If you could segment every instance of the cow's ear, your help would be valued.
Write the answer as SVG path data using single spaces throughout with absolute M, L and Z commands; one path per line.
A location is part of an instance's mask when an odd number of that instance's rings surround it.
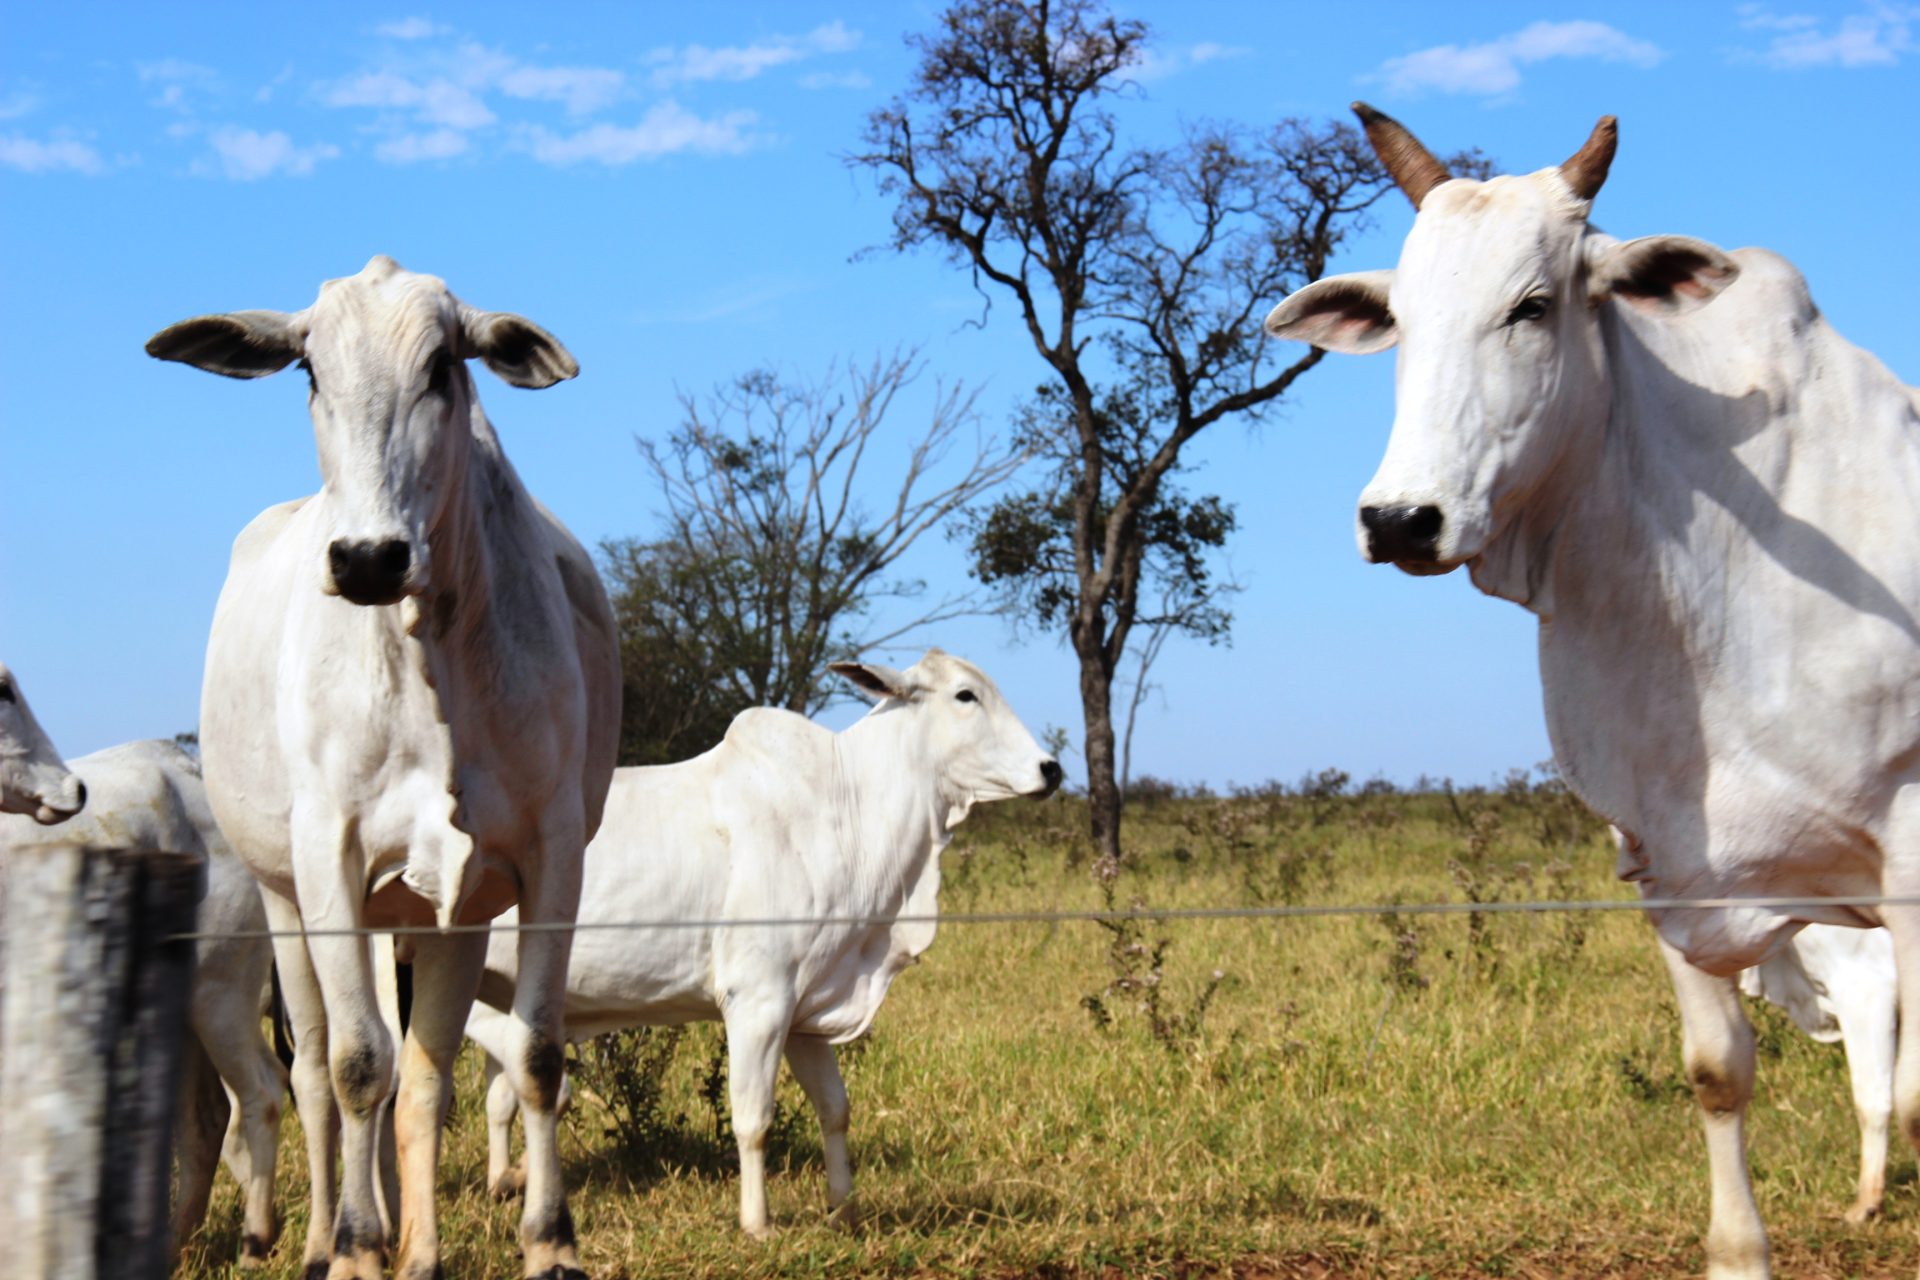
M 496 374 L 511 385 L 537 390 L 578 375 L 579 365 L 555 336 L 523 317 L 509 313 L 485 312 L 462 306 L 461 317 L 465 346 L 462 355 L 479 357 Z
M 279 371 L 304 354 L 305 315 L 263 310 L 251 310 L 191 318 L 161 330 L 148 341 L 144 350 L 155 358 L 186 363 L 210 372 L 234 378 L 256 378 Z
M 902 672 L 875 663 L 853 662 L 834 662 L 829 665 L 829 670 L 843 677 L 873 699 L 892 698 L 904 701 L 911 701 L 920 690 L 918 686 Z
M 1590 251 L 1589 291 L 1596 300 L 1612 297 L 1649 312 L 1677 315 L 1692 311 L 1712 300 L 1738 277 L 1740 267 L 1728 254 L 1707 242 L 1684 236 L 1660 235 L 1601 245 Z
M 1274 336 L 1301 341 L 1322 349 L 1351 354 L 1367 354 L 1387 349 L 1397 342 L 1397 329 L 1387 301 L 1394 273 L 1390 269 L 1327 277 L 1299 290 L 1275 307 L 1265 319 L 1265 331 Z

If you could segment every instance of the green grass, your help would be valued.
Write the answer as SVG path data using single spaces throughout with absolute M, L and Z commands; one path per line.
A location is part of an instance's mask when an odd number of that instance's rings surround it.
M 650 1151 L 621 1143 L 590 1086 L 563 1124 L 563 1148 L 584 1259 L 595 1277 L 880 1275 L 1673 1276 L 1699 1273 L 1707 1211 L 1706 1159 L 1680 1070 L 1678 1018 L 1647 925 L 1632 912 L 1581 917 L 1453 917 L 1177 922 L 1119 936 L 1094 924 L 948 926 L 922 963 L 899 979 L 871 1037 L 843 1052 L 862 1228 L 850 1236 L 826 1225 L 817 1138 L 798 1088 L 782 1080 L 782 1127 L 770 1165 L 776 1240 L 759 1246 L 738 1235 L 732 1149 L 703 1090 L 719 1040 L 711 1028 L 686 1035 L 663 1071 Z M 1164 797 L 1129 810 L 1129 865 L 1108 882 L 1113 902 L 1160 905 L 1627 896 L 1611 876 L 1611 842 L 1552 787 L 1468 795 Z M 1762 1068 L 1749 1131 L 1758 1193 L 1782 1275 L 1908 1275 L 1916 1253 L 1913 1160 L 1896 1142 L 1886 1221 L 1849 1229 L 1836 1216 L 1851 1200 L 1857 1141 L 1840 1050 L 1810 1042 L 1771 1008 L 1755 1008 Z M 946 911 L 1099 907 L 1104 899 L 1072 799 L 980 809 L 945 857 Z M 467 1054 L 441 1170 L 440 1220 L 448 1276 L 516 1276 L 516 1208 L 487 1199 L 478 1064 Z M 305 1173 L 296 1121 L 288 1121 L 280 1150 L 285 1231 L 266 1276 L 294 1276 L 305 1225 Z M 238 1195 L 223 1173 L 207 1227 L 186 1254 L 183 1275 L 222 1275 L 237 1249 Z M 1197 1027 L 1187 1017 L 1218 971 L 1223 975 Z

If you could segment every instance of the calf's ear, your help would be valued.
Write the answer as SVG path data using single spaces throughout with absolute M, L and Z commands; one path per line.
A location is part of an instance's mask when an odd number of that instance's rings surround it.
M 1613 297 L 1647 312 L 1680 315 L 1706 305 L 1737 278 L 1740 267 L 1727 253 L 1706 242 L 1685 236 L 1661 235 L 1602 245 L 1590 251 L 1589 294 L 1596 300 Z
M 263 310 L 247 310 L 230 313 L 195 317 L 163 329 L 148 341 L 144 350 L 155 358 L 186 363 L 215 374 L 236 378 L 256 378 L 279 371 L 304 354 L 305 315 Z
M 563 345 L 550 333 L 525 318 L 510 313 L 486 312 L 462 306 L 461 319 L 465 345 L 462 356 L 478 356 L 493 372 L 511 385 L 533 389 L 544 388 L 577 375 L 580 367 Z
M 911 701 L 921 690 L 904 673 L 875 663 L 853 662 L 835 662 L 828 665 L 830 670 L 846 679 L 874 700 L 892 698 L 904 701 Z
M 1267 334 L 1297 340 L 1327 350 L 1351 354 L 1366 354 L 1388 349 L 1397 342 L 1397 328 L 1387 302 L 1394 273 L 1388 269 L 1327 277 L 1295 292 L 1271 311 L 1264 322 Z

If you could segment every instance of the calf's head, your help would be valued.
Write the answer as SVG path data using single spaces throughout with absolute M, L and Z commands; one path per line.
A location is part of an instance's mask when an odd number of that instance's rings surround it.
M 325 282 L 315 303 L 300 312 L 244 311 L 190 318 L 157 333 L 146 345 L 148 354 L 235 378 L 259 378 L 297 362 L 310 377 L 309 406 L 331 524 L 320 581 L 323 590 L 361 605 L 383 605 L 426 592 L 431 584 L 430 538 L 465 473 L 476 401 L 464 361 L 476 356 L 512 385 L 539 389 L 576 375 L 579 366 L 552 335 L 520 316 L 476 310 L 455 298 L 439 278 L 405 271 L 390 258 L 376 255 L 358 275 Z
M 1363 104 L 1354 104 L 1382 163 L 1418 210 L 1396 269 L 1327 277 L 1294 293 L 1267 316 L 1267 332 L 1335 351 L 1364 354 L 1397 346 L 1396 413 L 1386 454 L 1359 502 L 1357 533 L 1364 556 L 1415 573 L 1444 573 L 1482 554 L 1567 459 L 1600 437 L 1611 403 L 1601 311 L 1616 302 L 1663 316 L 1702 306 L 1733 280 L 1739 268 L 1724 252 L 1699 240 L 1664 235 L 1620 243 L 1591 229 L 1587 215 L 1611 165 L 1618 137 L 1614 118 L 1603 116 L 1584 145 L 1562 165 L 1522 176 L 1456 180 L 1401 124 Z
M 68 770 L 35 718 L 10 671 L 0 663 L 0 812 L 26 815 L 45 825 L 53 825 L 72 817 L 84 807 L 87 792 L 84 782 Z
M 1004 700 L 992 680 L 972 664 L 935 648 L 928 651 L 918 663 L 902 671 L 866 662 L 838 662 L 830 667 L 878 703 L 871 715 L 908 716 L 909 739 L 920 760 L 902 759 L 902 767 L 931 766 L 944 796 L 956 807 L 951 824 L 964 817 L 970 804 L 1021 796 L 1042 799 L 1057 789 L 1064 775 L 1058 761 L 1041 747 Z

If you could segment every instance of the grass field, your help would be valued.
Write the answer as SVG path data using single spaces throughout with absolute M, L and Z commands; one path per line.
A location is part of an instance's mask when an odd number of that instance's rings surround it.
M 859 1231 L 827 1225 L 817 1137 L 799 1090 L 786 1080 L 770 1169 L 776 1239 L 756 1245 L 737 1233 L 733 1148 L 713 1102 L 718 1030 L 697 1027 L 670 1044 L 654 1033 L 611 1048 L 666 1059 L 653 1097 L 606 1072 L 604 1045 L 582 1071 L 562 1142 L 584 1259 L 595 1277 L 768 1276 L 1682 1276 L 1700 1272 L 1707 1207 L 1706 1160 L 1679 1065 L 1679 1024 L 1648 927 L 1633 912 L 1598 915 L 1175 922 L 1117 934 L 1096 924 L 948 926 L 920 965 L 899 979 L 871 1037 L 841 1052 L 852 1104 Z M 1624 897 L 1603 831 L 1550 784 L 1460 794 L 1360 795 L 1331 779 L 1220 799 L 1151 792 L 1128 809 L 1129 865 L 1103 878 L 1087 857 L 1082 807 L 1070 798 L 978 810 L 945 857 L 944 911 L 1186 905 Z M 1919 1252 L 1912 1157 L 1895 1142 L 1886 1220 L 1852 1229 L 1837 1218 L 1852 1196 L 1856 1135 L 1839 1048 L 1811 1043 L 1771 1008 L 1754 1007 L 1762 1065 L 1749 1127 L 1757 1188 L 1782 1276 L 1910 1275 Z M 441 1229 L 448 1277 L 517 1276 L 516 1207 L 488 1199 L 478 1063 L 466 1053 L 441 1176 Z M 285 1230 L 266 1276 L 295 1276 L 305 1224 L 305 1175 L 296 1120 L 288 1121 L 280 1148 Z M 182 1274 L 223 1275 L 238 1250 L 238 1194 L 223 1173 L 207 1227 L 186 1253 Z

